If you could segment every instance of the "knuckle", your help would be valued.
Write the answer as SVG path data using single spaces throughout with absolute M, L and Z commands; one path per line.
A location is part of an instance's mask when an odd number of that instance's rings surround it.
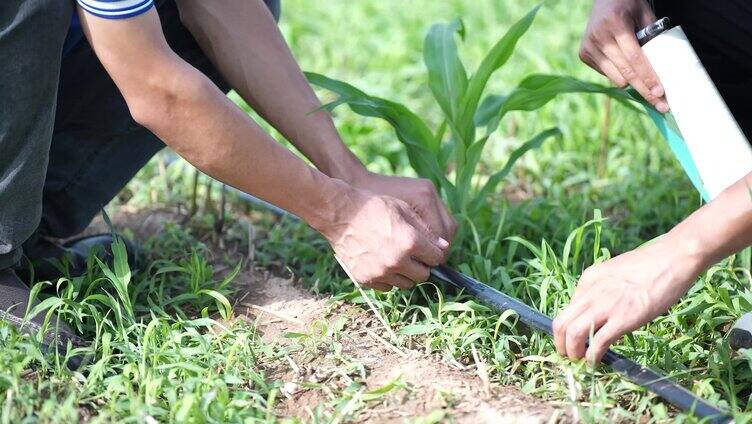
M 620 72 L 625 79 L 630 80 L 636 77 L 636 73 L 632 67 L 631 66 L 625 65 L 620 68 Z
M 435 192 L 435 187 L 431 181 L 425 178 L 419 178 L 418 181 L 419 186 L 422 190 L 426 192 L 431 193 Z
M 604 19 L 604 23 L 607 27 L 612 29 L 617 28 L 623 26 L 628 16 L 628 12 L 624 9 L 620 8 L 616 8 L 611 11 Z
M 596 279 L 597 269 L 593 266 L 592 266 L 584 270 L 580 278 L 580 284 L 589 284 Z
M 358 281 L 362 284 L 367 284 L 371 285 L 376 284 L 378 280 L 384 276 L 385 272 L 381 271 L 383 272 L 371 273 L 367 275 L 362 276 Z M 358 278 L 357 275 L 356 278 Z
M 652 72 L 648 72 L 648 74 L 644 77 L 644 81 L 648 87 L 649 88 L 655 87 L 655 86 L 659 85 L 659 84 L 656 78 L 653 74 Z
M 606 44 L 612 43 L 614 39 L 613 32 L 613 27 L 616 25 L 607 17 L 597 26 L 593 29 L 590 40 L 596 46 L 600 47 Z
M 620 88 L 624 88 L 628 85 L 628 81 L 624 78 L 620 76 L 616 76 L 618 77 L 611 78 L 611 82 L 616 86 Z
M 588 47 L 585 43 L 583 43 L 580 48 L 579 52 L 578 53 L 579 58 L 582 62 L 589 63 L 591 59 L 591 56 L 588 50 L 589 45 Z
M 641 61 L 642 59 L 642 52 L 639 50 L 635 49 L 630 51 L 626 54 L 626 58 L 629 63 L 637 63 Z
M 578 323 L 571 325 L 569 330 L 567 334 L 578 340 L 584 337 L 589 331 L 590 325 L 586 322 L 578 322 Z

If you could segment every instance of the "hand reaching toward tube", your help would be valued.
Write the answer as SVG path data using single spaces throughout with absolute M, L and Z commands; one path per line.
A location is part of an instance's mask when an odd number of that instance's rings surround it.
M 555 345 L 559 353 L 573 359 L 585 357 L 591 364 L 598 363 L 610 345 L 627 333 L 640 327 L 665 312 L 682 296 L 686 293 L 700 269 L 677 248 L 676 241 L 667 235 L 650 245 L 625 253 L 605 262 L 591 266 L 583 273 L 571 302 L 555 319 L 553 324 Z

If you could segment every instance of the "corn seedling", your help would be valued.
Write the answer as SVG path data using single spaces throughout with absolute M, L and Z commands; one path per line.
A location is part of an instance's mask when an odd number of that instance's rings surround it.
M 308 80 L 313 84 L 337 94 L 339 98 L 323 106 L 330 111 L 342 104 L 347 104 L 356 114 L 384 119 L 392 126 L 405 149 L 411 166 L 418 175 L 432 180 L 456 214 L 472 218 L 483 206 L 487 197 L 511 171 L 514 164 L 528 151 L 540 147 L 545 140 L 561 135 L 559 128 L 550 128 L 539 133 L 512 150 L 505 165 L 487 177 L 479 177 L 477 171 L 486 145 L 490 137 L 499 127 L 501 120 L 511 111 L 533 111 L 543 106 L 560 93 L 604 93 L 628 105 L 628 96 L 621 90 L 586 82 L 567 76 L 535 74 L 527 76 L 508 95 L 483 95 L 490 78 L 509 60 L 519 40 L 529 29 L 540 7 L 538 5 L 510 28 L 485 57 L 473 75 L 469 76 L 458 54 L 456 37 L 464 38 L 466 29 L 460 19 L 433 25 L 425 38 L 423 54 L 428 74 L 428 84 L 435 101 L 441 110 L 443 119 L 438 128 L 432 130 L 422 118 L 400 103 L 372 96 L 347 83 L 313 73 L 307 73 Z

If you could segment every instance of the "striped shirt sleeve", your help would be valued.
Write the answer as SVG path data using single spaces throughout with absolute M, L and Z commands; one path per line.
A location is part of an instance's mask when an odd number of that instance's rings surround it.
M 83 9 L 89 13 L 102 18 L 111 19 L 123 19 L 137 16 L 148 11 L 154 4 L 154 0 L 77 0 L 78 5 Z

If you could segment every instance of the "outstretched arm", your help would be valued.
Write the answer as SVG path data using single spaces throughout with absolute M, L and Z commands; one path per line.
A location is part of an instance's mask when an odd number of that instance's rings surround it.
M 450 241 L 456 228 L 456 223 L 439 197 L 430 181 L 425 180 L 383 176 L 370 173 L 343 143 L 328 112 L 319 109 L 321 104 L 303 75 L 268 9 L 261 0 L 238 1 L 234 0 L 178 0 L 178 5 L 183 22 L 230 85 L 263 117 L 277 129 L 325 174 L 367 190 L 396 197 L 410 204 L 430 226 L 434 233 Z
M 687 292 L 699 274 L 720 260 L 752 243 L 752 172 L 727 189 L 711 202 L 695 212 L 669 232 L 651 244 L 623 254 L 605 262 L 591 266 L 583 273 L 571 302 L 554 320 L 554 335 L 557 352 L 573 359 L 585 357 L 593 363 L 599 362 L 609 345 L 620 339 L 623 335 L 640 327 L 665 312 Z M 594 335 L 589 347 L 585 347 L 592 329 Z
M 391 197 L 375 195 L 328 176 L 310 167 L 271 138 L 202 74 L 178 57 L 166 44 L 155 9 L 139 16 L 116 20 L 104 19 L 79 10 L 82 26 L 96 54 L 123 94 L 133 117 L 195 166 L 219 180 L 260 197 L 299 216 L 327 237 L 337 253 L 360 282 L 381 289 L 393 286 L 407 287 L 428 277 L 428 268 L 443 261 L 449 244 L 433 235 L 407 204 Z

